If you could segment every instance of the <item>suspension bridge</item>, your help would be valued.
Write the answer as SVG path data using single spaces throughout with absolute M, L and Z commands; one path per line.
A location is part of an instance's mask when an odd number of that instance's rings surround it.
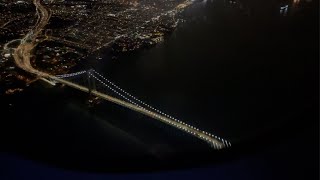
M 14 49 L 13 56 L 16 65 L 23 70 L 30 73 L 47 82 L 53 85 L 59 83 L 63 84 L 68 86 L 90 94 L 132 110 L 174 127 L 194 136 L 210 144 L 210 146 L 216 149 L 223 149 L 231 146 L 230 142 L 208 132 L 199 129 L 173 117 L 149 105 L 130 94 L 94 70 L 93 69 L 74 73 L 54 76 L 36 69 L 32 66 L 30 61 L 32 52 L 35 46 L 37 45 L 36 38 L 41 32 L 49 21 L 50 14 L 46 8 L 42 5 L 40 0 L 33 0 L 33 3 L 37 9 L 38 21 L 34 29 L 32 30 L 24 37 L 19 46 Z
M 142 101 L 121 88 L 93 69 L 91 69 L 87 71 L 82 71 L 74 73 L 47 77 L 48 80 L 52 82 L 52 84 L 60 83 L 79 90 L 90 94 L 119 105 L 140 113 L 174 127 L 194 136 L 209 143 L 209 145 L 215 149 L 221 149 L 232 146 L 230 142 L 208 132 L 199 129 L 173 117 L 161 111 Z M 109 94 L 113 94 L 112 96 Z

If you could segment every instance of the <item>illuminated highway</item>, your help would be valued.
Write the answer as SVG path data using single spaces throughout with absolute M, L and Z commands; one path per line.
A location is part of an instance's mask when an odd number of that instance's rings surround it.
M 33 2 L 37 9 L 37 13 L 39 18 L 37 23 L 34 29 L 29 32 L 23 39 L 20 44 L 14 51 L 13 55 L 15 62 L 16 65 L 20 68 L 28 72 L 40 77 L 49 77 L 50 75 L 46 73 L 39 71 L 35 69 L 31 66 L 30 59 L 31 53 L 35 46 L 37 45 L 36 40 L 37 37 L 48 23 L 50 18 L 50 15 L 48 11 L 41 5 L 40 0 L 34 0 Z

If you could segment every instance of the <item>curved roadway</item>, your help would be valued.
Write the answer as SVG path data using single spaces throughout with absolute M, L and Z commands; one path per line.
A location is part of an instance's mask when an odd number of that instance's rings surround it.
M 20 44 L 15 50 L 13 54 L 14 60 L 15 60 L 15 64 L 20 68 L 28 72 L 40 77 L 46 77 L 50 76 L 49 74 L 39 71 L 33 68 L 30 62 L 30 59 L 31 53 L 35 46 L 37 45 L 36 40 L 37 37 L 48 23 L 50 18 L 49 13 L 45 7 L 41 4 L 40 0 L 34 0 L 33 3 L 36 6 L 38 14 L 40 10 L 38 23 L 36 24 L 35 28 L 28 33 L 23 39 L 24 39 Z

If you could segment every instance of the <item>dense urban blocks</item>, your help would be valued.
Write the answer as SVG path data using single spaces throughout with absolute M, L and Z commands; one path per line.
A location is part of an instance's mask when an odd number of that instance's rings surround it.
M 179 13 L 185 7 L 192 3 L 188 0 L 179 0 L 175 1 L 165 0 L 154 1 L 142 0 L 138 1 L 124 0 L 62 0 L 56 1 L 50 0 L 40 1 L 47 10 L 47 19 L 39 32 L 33 32 L 34 25 L 40 22 L 38 16 L 43 16 L 30 1 L 18 1 L 12 0 L 5 3 L 0 3 L 0 46 L 3 50 L 0 63 L 0 67 L 2 70 L 2 76 L 9 79 L 18 77 L 18 73 L 14 77 L 10 72 L 16 69 L 12 61 L 12 54 L 16 45 L 22 41 L 30 41 L 35 36 L 34 42 L 35 48 L 35 56 L 30 57 L 30 63 L 35 67 L 39 68 L 43 71 L 52 74 L 63 74 L 76 65 L 76 63 L 101 50 L 111 51 L 112 57 L 115 58 L 121 54 L 152 46 L 163 41 L 163 37 L 174 30 L 179 21 Z M 30 81 L 31 76 L 25 75 L 20 79 Z

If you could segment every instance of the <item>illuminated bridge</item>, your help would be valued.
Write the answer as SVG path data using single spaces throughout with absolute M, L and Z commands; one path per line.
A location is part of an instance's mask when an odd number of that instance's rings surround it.
M 145 115 L 179 129 L 209 143 L 214 149 L 222 149 L 231 146 L 231 143 L 223 139 L 208 132 L 199 129 L 173 117 L 164 113 L 157 109 L 145 103 L 122 89 L 94 70 L 82 71 L 70 74 L 67 74 L 56 76 L 51 75 L 33 68 L 30 61 L 32 52 L 37 43 L 36 39 L 37 37 L 48 23 L 51 15 L 49 11 L 42 5 L 40 0 L 33 0 L 33 3 L 37 9 L 38 19 L 37 23 L 31 31 L 20 41 L 20 45 L 14 49 L 13 55 L 15 63 L 18 67 L 26 71 L 51 84 L 60 83 L 82 91 L 127 108 Z
M 228 141 L 223 139 L 208 132 L 199 129 L 173 117 L 151 106 L 135 97 L 124 90 L 103 76 L 99 73 L 92 69 L 87 71 L 82 71 L 74 73 L 54 76 L 45 77 L 54 83 L 61 83 L 73 88 L 89 93 L 100 98 L 111 102 L 135 111 L 179 129 L 200 139 L 206 142 L 215 149 L 221 149 L 231 147 L 231 143 Z M 112 96 L 108 94 L 113 94 Z

